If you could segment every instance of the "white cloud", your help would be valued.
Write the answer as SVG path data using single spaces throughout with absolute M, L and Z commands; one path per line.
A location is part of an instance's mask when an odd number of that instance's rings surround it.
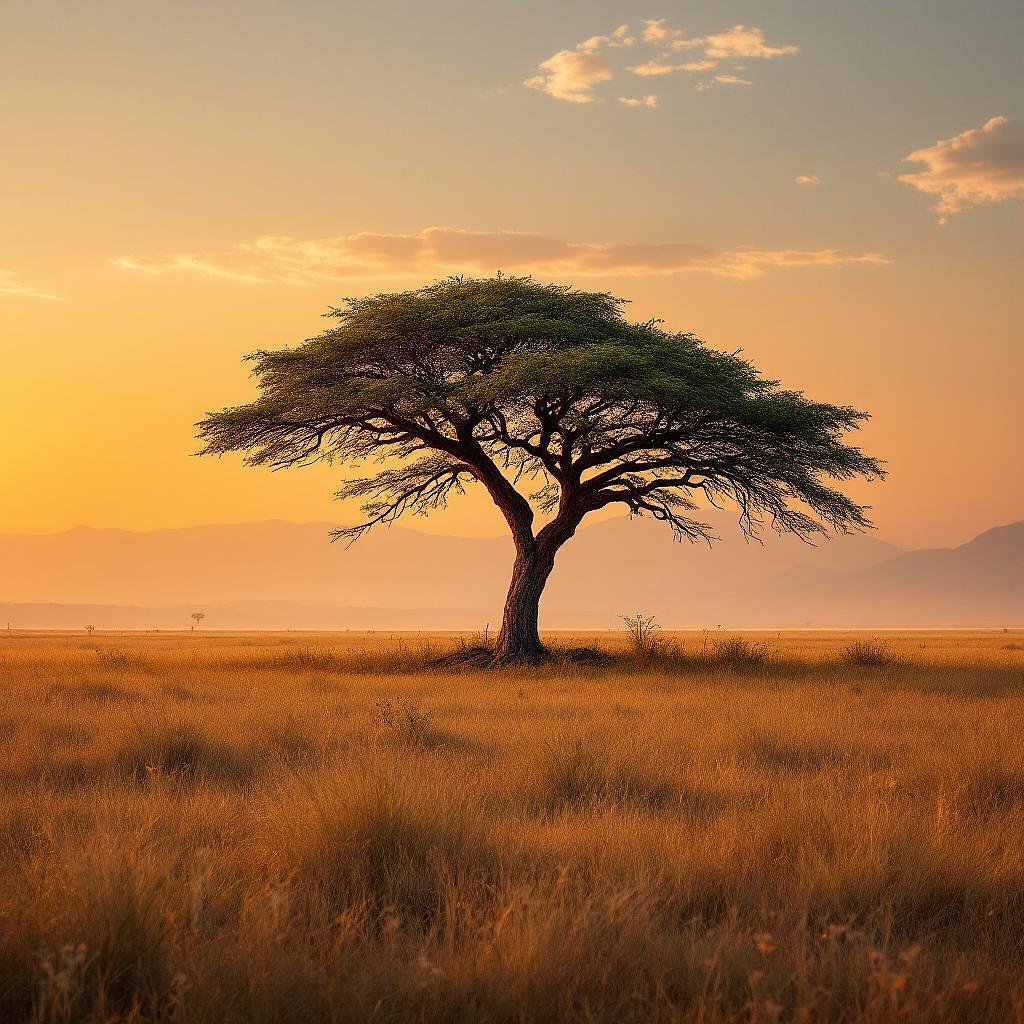
M 609 45 L 613 47 L 619 46 L 628 47 L 635 45 L 636 41 L 635 36 L 631 35 L 628 23 L 617 27 L 614 31 Z
M 1004 116 L 990 118 L 981 128 L 967 130 L 951 138 L 937 141 L 933 146 L 914 151 L 904 158 L 905 162 L 925 164 L 925 169 L 899 176 L 899 180 L 923 192 L 939 197 L 934 209 L 940 214 L 940 223 L 945 223 L 949 216 L 970 207 L 1024 196 L 1024 131 Z
M 722 248 L 686 243 L 669 244 L 572 242 L 549 236 L 517 231 L 480 232 L 447 227 L 432 227 L 413 234 L 362 234 L 303 240 L 269 235 L 221 253 L 117 258 L 114 262 L 123 269 L 152 274 L 187 272 L 248 285 L 262 284 L 311 285 L 354 279 L 419 277 L 447 273 L 493 273 L 496 269 L 557 275 L 590 276 L 665 274 L 699 272 L 739 279 L 757 278 L 773 268 L 886 264 L 891 261 L 881 254 L 833 249 L 803 250 L 744 247 Z
M 780 47 L 771 47 L 766 44 L 763 31 L 759 28 L 739 24 L 723 32 L 705 37 L 703 41 L 706 55 L 714 59 L 737 58 L 760 58 L 767 59 L 780 56 L 797 54 L 799 50 L 798 46 L 788 45 Z
M 0 295 L 4 295 L 53 301 L 57 301 L 60 297 L 55 293 L 26 284 L 18 280 L 19 276 L 15 271 L 0 270 Z
M 715 69 L 718 65 L 717 61 L 704 60 L 677 64 L 667 62 L 662 59 L 653 59 L 643 64 L 631 66 L 626 69 L 639 77 L 648 77 L 665 75 L 680 72 L 698 73 Z
M 592 50 L 562 50 L 538 65 L 539 74 L 526 80 L 524 84 L 531 88 L 540 90 L 557 99 L 575 103 L 588 103 L 594 101 L 593 86 L 612 78 L 612 71 L 608 59 Z M 589 44 L 592 40 L 588 40 L 580 46 Z
M 642 97 L 619 97 L 619 102 L 629 107 L 640 107 L 655 108 L 657 105 L 658 97 L 655 95 L 646 95 Z
M 650 77 L 671 74 L 681 69 L 681 66 L 667 63 L 656 60 L 651 60 L 643 64 L 629 67 L 628 70 L 634 74 L 643 77 Z
M 693 73 L 698 73 L 716 69 L 719 65 L 719 61 L 713 60 L 705 59 L 686 63 L 678 65 L 678 70 Z
M 795 183 L 802 185 L 816 185 L 820 184 L 820 179 L 815 175 L 800 175 L 795 178 Z
M 681 50 L 687 50 L 699 48 L 704 45 L 704 39 L 699 37 L 693 38 L 686 38 L 681 31 L 675 33 L 669 44 L 670 49 L 678 51 Z
M 638 58 L 648 57 L 626 66 L 625 70 L 640 77 L 653 77 L 682 73 L 698 76 L 718 70 L 713 80 L 727 85 L 750 85 L 750 80 L 735 73 L 744 67 L 743 61 L 766 59 L 799 53 L 798 47 L 791 45 L 771 46 L 766 43 L 763 29 L 740 24 L 706 37 L 688 37 L 682 29 L 671 27 L 667 18 L 644 20 L 638 40 L 625 23 L 608 35 L 595 35 L 583 40 L 572 49 L 560 50 L 538 65 L 536 73 L 524 83 L 557 99 L 575 103 L 589 103 L 598 98 L 595 87 L 612 79 L 617 72 L 620 58 L 613 63 L 611 51 L 636 46 Z M 677 53 L 690 50 L 702 50 L 703 54 L 692 60 L 680 61 Z M 697 84 L 700 92 L 710 87 L 710 79 Z
M 642 36 L 642 40 L 646 43 L 657 45 L 667 42 L 670 37 L 670 32 L 667 28 L 667 18 L 660 19 L 646 19 L 643 24 Z

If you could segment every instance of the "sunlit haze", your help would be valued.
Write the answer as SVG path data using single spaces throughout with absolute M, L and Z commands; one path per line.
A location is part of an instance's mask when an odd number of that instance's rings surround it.
M 925 0 L 895 4 L 542 2 L 533 3 L 37 3 L 4 4 L 0 17 L 3 158 L 0 164 L 0 477 L 0 532 L 50 532 L 85 525 L 140 529 L 274 519 L 348 522 L 357 512 L 330 500 L 337 471 L 322 467 L 279 473 L 242 469 L 239 458 L 197 459 L 194 424 L 206 411 L 253 397 L 244 353 L 296 343 L 322 329 L 321 314 L 343 297 L 415 287 L 449 274 L 524 274 L 628 297 L 633 319 L 659 318 L 724 350 L 740 349 L 766 373 L 813 396 L 872 411 L 859 443 L 888 462 L 889 480 L 850 491 L 871 506 L 881 537 L 908 547 L 958 543 L 992 526 L 1024 517 L 1022 240 L 1024 236 L 1024 8 L 1010 0 L 979 5 Z M 469 495 L 418 528 L 490 536 L 503 528 L 486 495 Z

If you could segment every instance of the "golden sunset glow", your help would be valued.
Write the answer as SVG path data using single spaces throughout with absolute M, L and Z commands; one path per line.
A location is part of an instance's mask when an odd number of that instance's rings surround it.
M 788 385 L 872 411 L 863 444 L 889 462 L 889 482 L 860 492 L 885 538 L 915 546 L 955 542 L 1021 515 L 1024 503 L 1019 383 L 1024 372 L 1020 297 L 1024 167 L 1019 61 L 997 59 L 1019 18 L 973 19 L 966 6 L 948 12 L 912 85 L 904 79 L 906 50 L 919 44 L 917 25 L 904 14 L 848 4 L 825 19 L 793 4 L 651 10 L 632 3 L 550 11 L 545 5 L 415 5 L 306 4 L 301 15 L 269 3 L 252 5 L 241 18 L 227 5 L 8 5 L 0 45 L 5 109 L 0 248 L 0 472 L 4 481 L 0 532 L 51 532 L 82 524 L 140 529 L 272 518 L 348 521 L 353 511 L 330 500 L 338 473 L 323 468 L 280 474 L 243 471 L 237 459 L 195 460 L 194 422 L 206 411 L 252 395 L 242 354 L 296 343 L 322 329 L 321 314 L 344 296 L 411 288 L 449 274 L 521 273 L 627 296 L 634 319 L 655 318 L 746 356 Z M 471 494 L 419 526 L 434 531 L 492 535 L 502 528 L 486 496 Z M 965 34 L 988 48 L 951 83 L 948 58 Z M 871 51 L 870 70 L 854 56 Z
M 0 0 L 0 1024 L 1024 1024 L 1024 8 L 1013 0 Z

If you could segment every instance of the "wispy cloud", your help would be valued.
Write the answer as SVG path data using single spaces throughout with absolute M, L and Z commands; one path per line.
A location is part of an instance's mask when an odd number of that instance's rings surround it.
M 745 58 L 769 59 L 775 57 L 798 54 L 799 48 L 794 45 L 772 47 L 766 44 L 763 31 L 759 28 L 738 24 L 727 30 L 717 34 L 707 36 L 703 40 L 705 55 L 712 59 Z
M 641 97 L 619 97 L 619 102 L 629 107 L 638 107 L 655 108 L 659 98 L 655 95 L 645 95 Z
M 904 158 L 905 162 L 925 164 L 925 169 L 899 176 L 899 180 L 921 191 L 939 197 L 934 208 L 940 216 L 940 223 L 946 223 L 949 216 L 970 207 L 1024 196 L 1024 131 L 1004 116 L 990 118 L 981 128 L 967 130 L 948 139 L 939 140 L 932 146 L 914 151 Z
M 661 58 L 655 58 L 644 63 L 626 68 L 633 74 L 642 77 L 662 76 L 679 72 L 687 72 L 698 73 L 712 70 L 718 67 L 718 62 L 705 60 L 680 63 L 673 63 Z
M 19 280 L 19 276 L 15 271 L 0 270 L 0 295 L 5 295 L 53 301 L 58 301 L 61 297 L 55 293 L 26 284 Z
M 669 244 L 580 242 L 520 231 L 470 231 L 449 227 L 432 227 L 413 234 L 361 234 L 304 240 L 269 235 L 221 253 L 117 258 L 114 262 L 123 269 L 150 274 L 189 272 L 246 284 L 311 285 L 348 279 L 420 277 L 430 274 L 459 273 L 492 273 L 497 269 L 558 275 L 587 276 L 670 274 L 697 272 L 738 279 L 756 278 L 775 268 L 826 267 L 887 264 L 891 261 L 880 253 L 834 249 L 763 249 L 749 246 L 725 248 L 685 243 Z
M 814 175 L 800 175 L 795 178 L 795 183 L 799 185 L 807 185 L 811 186 L 820 184 L 820 180 L 818 176 Z
M 574 49 L 560 50 L 536 66 L 537 73 L 526 80 L 526 85 L 561 100 L 576 103 L 589 103 L 599 98 L 594 88 L 614 78 L 622 62 L 612 51 L 634 49 L 640 59 L 624 69 L 639 77 L 654 77 L 681 73 L 698 77 L 697 91 L 706 91 L 716 82 L 727 85 L 750 85 L 751 81 L 734 73 L 745 68 L 747 61 L 797 54 L 800 49 L 794 45 L 771 46 L 767 43 L 762 29 L 740 24 L 707 36 L 690 36 L 682 29 L 672 27 L 667 19 L 645 19 L 637 35 L 627 25 L 621 25 L 610 35 L 593 36 L 578 43 Z M 682 59 L 683 52 L 689 52 L 689 59 Z

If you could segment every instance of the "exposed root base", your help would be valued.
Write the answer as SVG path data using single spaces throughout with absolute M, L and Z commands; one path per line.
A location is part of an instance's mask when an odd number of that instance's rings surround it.
M 557 649 L 543 649 L 540 653 L 498 656 L 492 647 L 474 646 L 459 649 L 434 661 L 431 666 L 439 668 L 492 669 L 514 667 L 538 667 L 542 665 L 562 662 L 577 665 L 607 665 L 615 661 L 611 655 L 596 648 L 588 647 Z

